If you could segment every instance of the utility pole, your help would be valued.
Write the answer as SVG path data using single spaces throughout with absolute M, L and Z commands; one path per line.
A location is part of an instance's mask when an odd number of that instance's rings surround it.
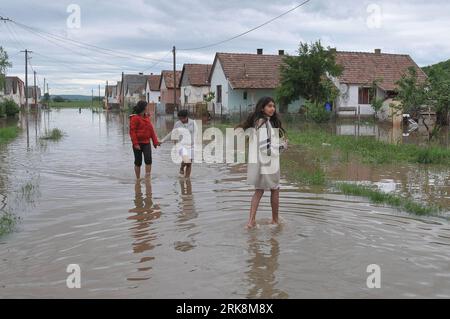
M 48 110 L 50 107 L 50 100 L 51 100 L 49 91 L 48 82 L 47 84 L 47 93 L 49 97 L 48 104 Z
M 37 96 L 36 79 L 36 71 L 32 71 L 34 72 L 34 97 L 35 113 L 35 134 L 36 140 L 37 142 L 38 135 L 37 131 L 38 121 L 38 113 Z
M 45 95 L 46 90 L 45 92 L 46 83 L 46 79 L 44 77 L 44 79 L 43 94 L 42 92 L 43 95 L 42 96 L 44 99 Z
M 105 96 L 105 102 L 106 110 L 108 110 L 108 99 L 109 95 L 108 88 L 108 80 L 106 81 Z
M 173 80 L 174 98 L 174 105 L 178 113 L 178 105 L 176 101 L 176 85 L 177 87 L 176 78 L 176 48 L 177 47 L 173 46 Z
M 121 79 L 121 88 L 119 96 L 121 98 L 122 110 L 123 112 L 125 105 L 125 98 L 123 94 L 124 94 L 124 89 L 123 91 L 124 85 L 124 72 L 122 72 Z
M 23 51 L 20 52 L 25 52 L 25 102 L 26 116 L 26 120 L 27 140 L 27 147 L 29 147 L 29 119 L 28 114 L 29 114 L 28 95 L 28 67 L 27 69 L 28 63 L 28 53 L 32 53 L 33 52 L 26 49 Z
M 100 93 L 101 95 L 100 90 L 100 84 L 99 84 L 98 88 L 99 92 L 98 90 L 99 94 L 99 107 L 101 107 L 101 100 Z
M 34 71 L 34 103 L 37 111 L 37 94 L 36 79 L 36 71 Z

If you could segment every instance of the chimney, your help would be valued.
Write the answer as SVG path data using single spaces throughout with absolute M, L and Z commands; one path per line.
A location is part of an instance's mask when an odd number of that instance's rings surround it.
M 153 73 L 149 74 L 152 75 L 153 75 Z
M 374 50 L 375 54 L 379 54 L 377 55 L 381 54 L 381 49 L 376 49 Z
M 258 55 L 262 55 L 263 54 L 263 50 L 264 49 L 261 48 L 257 49 L 257 53 Z
M 139 72 L 139 75 L 143 75 L 143 72 Z
M 337 54 L 337 48 L 330 48 L 330 52 L 335 54 L 336 52 Z
M 278 55 L 284 55 L 285 54 L 284 50 L 278 50 Z

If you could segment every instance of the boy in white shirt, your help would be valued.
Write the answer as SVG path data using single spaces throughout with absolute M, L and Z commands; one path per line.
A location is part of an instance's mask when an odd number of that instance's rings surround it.
M 191 174 L 192 166 L 192 161 L 194 157 L 194 140 L 195 134 L 197 130 L 197 126 L 194 120 L 193 120 L 188 117 L 189 115 L 187 110 L 180 110 L 177 115 L 179 120 L 175 124 L 173 130 L 180 128 L 187 129 L 190 133 L 191 137 L 191 141 L 183 139 L 179 153 L 182 158 L 182 160 L 179 173 L 181 177 L 189 178 Z M 161 142 L 164 142 L 170 139 L 172 133 L 170 133 L 163 138 Z

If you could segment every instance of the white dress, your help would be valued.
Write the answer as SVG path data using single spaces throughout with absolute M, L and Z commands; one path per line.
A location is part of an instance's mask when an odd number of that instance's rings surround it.
M 270 122 L 267 118 L 263 125 L 260 124 L 265 120 L 259 120 L 258 125 L 261 125 L 260 128 L 250 135 L 249 145 L 249 160 L 247 168 L 247 183 L 255 186 L 255 189 L 265 190 L 280 189 L 280 159 L 278 146 L 279 142 L 279 137 L 278 137 Z M 252 145 L 257 148 L 256 156 L 251 150 Z
M 184 138 L 178 150 L 178 153 L 181 157 L 183 162 L 187 163 L 191 163 L 194 157 L 194 142 L 196 133 L 198 128 L 194 120 L 189 118 L 187 123 L 183 123 L 179 120 L 174 124 L 173 131 L 183 128 L 188 130 L 191 136 L 190 140 Z M 171 138 L 171 132 L 165 136 L 160 142 L 165 142 Z

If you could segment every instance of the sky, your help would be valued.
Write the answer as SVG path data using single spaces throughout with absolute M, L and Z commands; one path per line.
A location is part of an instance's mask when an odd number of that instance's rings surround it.
M 234 40 L 210 48 L 189 50 L 225 40 L 251 29 L 295 7 L 305 1 L 231 0 L 180 0 L 164 1 L 148 0 L 108 1 L 71 0 L 49 1 L 0 0 L 0 16 L 17 22 L 0 22 L 0 45 L 6 50 L 13 65 L 6 73 L 25 78 L 24 48 L 33 51 L 30 55 L 29 80 L 31 84 L 33 69 L 37 74 L 38 84 L 42 87 L 44 78 L 48 81 L 51 94 L 75 94 L 90 95 L 93 88 L 96 93 L 100 84 L 102 92 L 106 83 L 115 84 L 121 77 L 122 72 L 136 74 L 140 72 L 159 74 L 161 70 L 172 69 L 172 46 L 177 47 L 177 69 L 181 70 L 183 63 L 212 63 L 216 52 L 233 52 L 256 53 L 257 48 L 262 48 L 265 54 L 276 54 L 280 48 L 290 55 L 295 54 L 300 42 L 312 42 L 320 40 L 325 47 L 333 47 L 340 51 L 372 52 L 376 47 L 387 53 L 409 54 L 421 67 L 450 59 L 450 2 L 442 0 L 359 1 L 355 0 L 311 0 L 303 6 L 260 28 Z

